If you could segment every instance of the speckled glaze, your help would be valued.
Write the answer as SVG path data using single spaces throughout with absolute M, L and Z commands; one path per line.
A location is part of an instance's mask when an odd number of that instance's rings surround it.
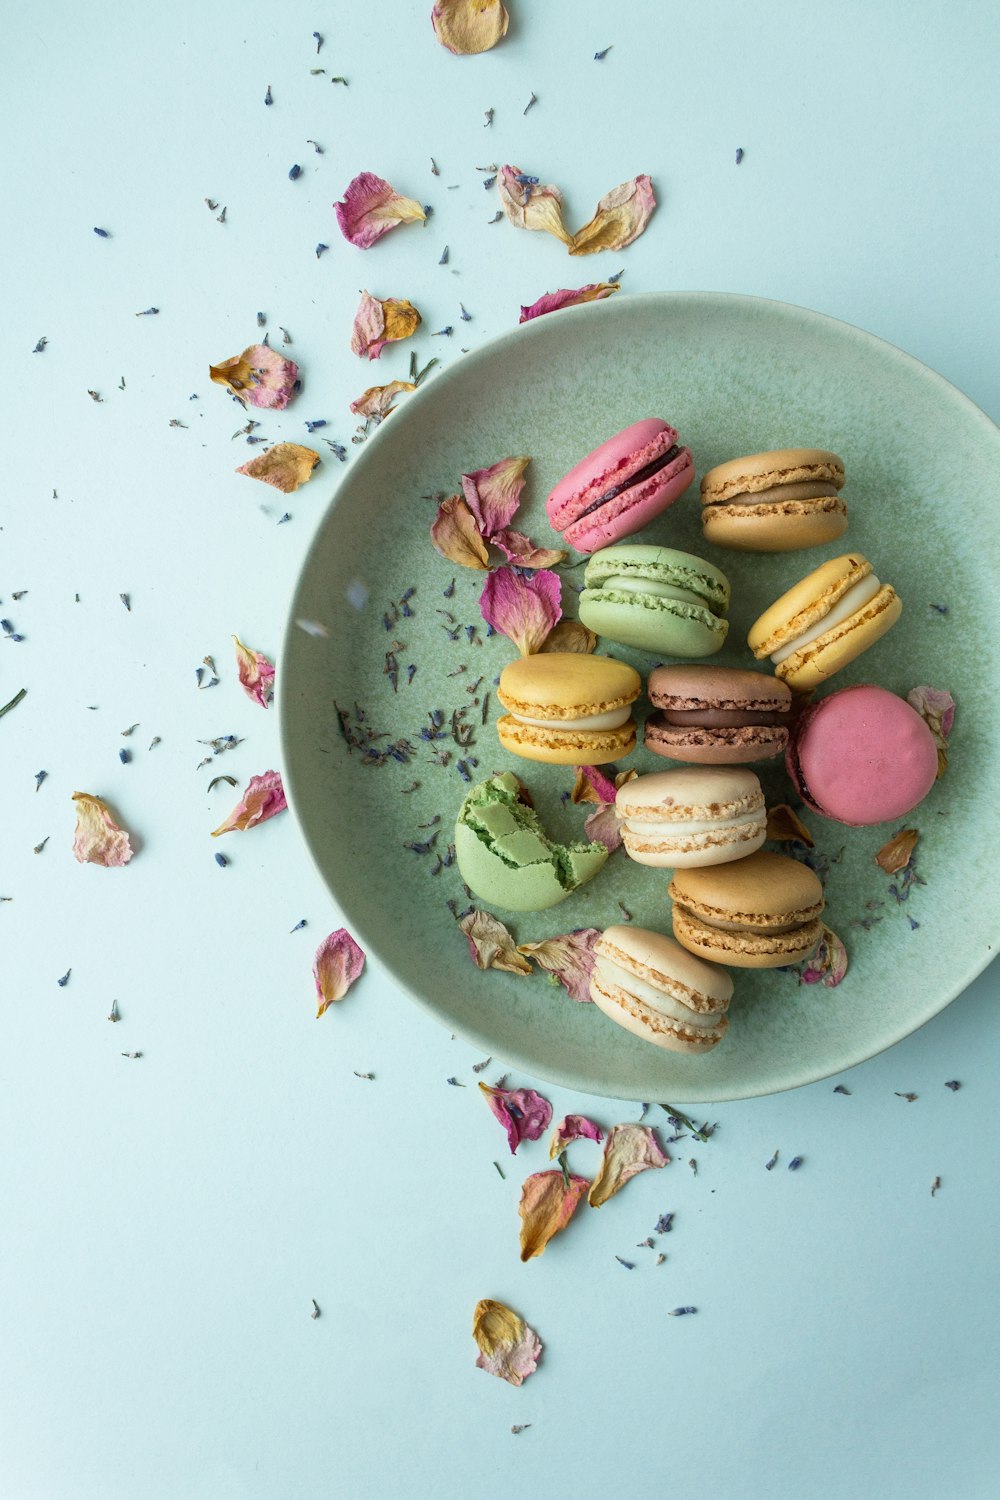
M 766 1094 L 824 1077 L 892 1045 L 939 1011 L 975 977 L 995 951 L 1000 923 L 990 871 L 1000 799 L 1000 708 L 981 663 L 993 655 L 989 601 L 1000 569 L 992 497 L 1000 464 L 1000 432 L 966 397 L 911 357 L 857 329 L 789 305 L 714 293 L 662 293 L 597 302 L 534 320 L 455 362 L 402 405 L 357 454 L 317 531 L 294 597 L 278 678 L 286 789 L 307 845 L 357 938 L 397 982 L 447 1026 L 509 1065 L 568 1086 L 615 1097 L 700 1102 Z M 846 941 L 852 967 L 840 987 L 802 986 L 791 972 L 737 972 L 727 1038 L 705 1057 L 682 1056 L 649 1046 L 543 980 L 475 970 L 446 903 L 466 904 L 456 869 L 402 847 L 437 813 L 448 830 L 467 788 L 455 762 L 472 755 L 475 779 L 513 768 L 529 786 L 553 837 L 578 837 L 586 809 L 560 802 L 573 771 L 515 760 L 496 745 L 495 678 L 514 652 L 504 636 L 471 645 L 463 628 L 452 642 L 436 610 L 449 609 L 461 625 L 478 624 L 483 574 L 451 567 L 431 547 L 432 492 L 455 490 L 459 474 L 513 453 L 534 455 L 517 527 L 554 546 L 543 497 L 600 432 L 652 409 L 668 411 L 694 453 L 698 474 L 729 457 L 780 446 L 792 430 L 842 455 L 851 481 L 850 546 L 877 558 L 905 602 L 901 624 L 838 676 L 838 686 L 868 680 L 902 694 L 922 683 L 950 689 L 958 704 L 948 772 L 908 821 L 919 829 L 918 868 L 927 881 L 898 906 L 872 857 L 898 825 L 845 830 L 806 813 L 819 849 L 831 858 L 825 919 Z M 803 572 L 795 555 L 742 555 L 705 544 L 695 486 L 636 539 L 693 551 L 721 565 L 732 583 L 731 632 L 719 664 L 753 668 L 744 635 L 754 618 Z M 620 899 L 640 926 L 669 932 L 668 873 L 642 868 L 617 852 L 593 881 L 550 913 L 503 917 L 523 943 L 577 927 L 621 923 Z M 333 700 L 416 749 L 410 763 L 367 767 L 339 733 Z M 450 713 L 477 698 L 474 745 L 435 765 L 420 732 L 433 708 Z M 791 789 L 782 766 L 758 768 L 769 803 L 787 800 Z M 383 628 L 383 614 L 412 586 L 411 615 Z M 382 669 L 393 642 L 402 669 L 397 693 Z M 647 674 L 656 658 L 616 646 L 614 652 Z M 626 762 L 645 774 L 663 762 L 641 749 Z M 325 624 L 326 639 L 294 627 L 297 617 Z M 358 859 L 358 828 L 364 829 L 365 861 Z

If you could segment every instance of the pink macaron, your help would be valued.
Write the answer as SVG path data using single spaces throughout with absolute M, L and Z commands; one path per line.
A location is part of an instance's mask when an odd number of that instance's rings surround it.
M 802 713 L 785 755 L 789 775 L 806 804 L 824 817 L 852 826 L 863 826 L 895 820 L 920 804 L 935 782 L 938 762 L 936 742 L 924 719 L 903 699 L 879 686 L 859 685 L 839 690 L 817 701 Z
M 631 425 L 576 464 L 551 492 L 545 506 L 553 528 L 562 532 L 567 542 L 581 552 L 592 553 L 634 533 L 674 502 L 690 485 L 694 476 L 694 462 L 689 448 L 679 446 L 677 431 L 659 418 L 648 418 Z

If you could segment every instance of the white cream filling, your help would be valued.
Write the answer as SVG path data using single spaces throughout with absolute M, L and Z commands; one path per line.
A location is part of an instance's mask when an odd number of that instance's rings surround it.
M 881 586 L 878 578 L 871 573 L 851 587 L 821 620 L 794 639 L 792 643 L 771 654 L 771 662 L 778 665 L 826 632 L 844 621 L 874 598 Z
M 690 820 L 644 820 L 640 818 L 630 817 L 625 820 L 626 829 L 637 836 L 663 839 L 685 838 L 689 836 L 739 828 L 762 823 L 765 815 L 763 805 L 755 811 L 750 811 L 728 819 Z
M 574 719 L 542 719 L 516 713 L 512 715 L 518 722 L 534 727 L 539 727 L 559 731 L 595 731 L 615 729 L 623 725 L 629 720 L 631 713 L 630 704 L 626 706 L 599 714 L 589 715 Z
M 595 968 L 600 977 L 608 983 L 622 989 L 650 1006 L 658 1012 L 693 1028 L 711 1028 L 718 1025 L 722 1012 L 700 1013 L 694 1011 L 665 991 L 657 988 L 606 958 L 599 955 L 596 960 Z
M 644 594 L 674 600 L 698 607 L 709 608 L 705 598 L 685 589 L 647 579 L 636 578 L 624 576 L 614 576 L 606 579 L 599 585 L 602 590 Z

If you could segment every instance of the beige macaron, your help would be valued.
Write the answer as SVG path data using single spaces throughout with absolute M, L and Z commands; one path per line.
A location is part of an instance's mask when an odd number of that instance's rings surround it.
M 610 1019 L 636 1035 L 670 1051 L 701 1055 L 717 1045 L 729 1027 L 726 1014 L 733 991 L 733 982 L 725 970 L 695 958 L 673 939 L 661 933 L 625 925 L 608 927 L 594 945 L 595 961 L 591 982 L 591 999 Z
M 753 772 L 740 766 L 706 766 L 692 765 L 639 777 L 621 786 L 615 802 L 626 851 L 634 861 L 654 867 L 671 868 L 716 864 L 739 859 L 759 848 L 766 838 L 766 812 L 760 782 Z
M 890 629 L 902 613 L 902 603 L 891 585 L 881 583 L 873 573 L 872 564 L 858 552 L 829 560 L 792 587 L 759 617 L 747 635 L 748 644 L 758 659 L 770 656 L 776 675 L 798 692 L 811 691 L 865 651 Z
M 802 549 L 836 540 L 845 532 L 848 523 L 847 508 L 839 493 L 844 483 L 844 465 L 838 455 L 825 450 L 799 448 L 769 451 L 729 461 L 711 468 L 700 481 L 704 538 L 721 546 L 752 552 L 776 552 Z
M 762 851 L 718 869 L 685 870 L 672 877 L 668 890 L 673 902 L 673 932 L 680 944 L 700 958 L 735 967 L 768 968 L 794 964 L 812 953 L 822 936 L 823 887 L 817 875 L 807 865 L 783 855 Z

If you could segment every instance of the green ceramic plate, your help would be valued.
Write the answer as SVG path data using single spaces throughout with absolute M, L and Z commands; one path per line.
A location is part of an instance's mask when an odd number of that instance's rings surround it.
M 767 1094 L 821 1078 L 867 1058 L 909 1034 L 961 992 L 993 955 L 1000 925 L 993 871 L 1000 784 L 996 693 L 981 665 L 995 658 L 987 602 L 999 576 L 994 515 L 1000 462 L 1000 431 L 958 391 L 914 359 L 863 331 L 796 307 L 732 295 L 669 293 L 616 298 L 540 318 L 459 359 L 401 406 L 355 457 L 312 543 L 292 604 L 279 681 L 286 785 L 308 848 L 359 941 L 406 992 L 484 1052 L 540 1078 L 623 1099 L 703 1102 Z M 794 972 L 736 972 L 729 1036 L 705 1058 L 679 1056 L 645 1044 L 546 980 L 476 970 L 450 908 L 467 906 L 456 868 L 439 867 L 465 787 L 458 763 L 467 761 L 475 780 L 505 768 L 518 771 L 554 833 L 572 838 L 586 811 L 563 800 L 572 772 L 514 759 L 497 745 L 494 681 L 515 648 L 502 635 L 487 639 L 477 605 L 484 574 L 452 567 L 433 551 L 428 534 L 438 493 L 458 490 L 460 474 L 519 453 L 533 458 L 518 525 L 540 542 L 555 544 L 542 507 L 547 491 L 576 460 L 624 425 L 649 414 L 667 417 L 694 451 L 698 471 L 745 452 L 799 445 L 833 449 L 845 458 L 850 527 L 844 543 L 797 554 L 750 556 L 703 546 L 696 486 L 638 538 L 707 554 L 729 575 L 733 588 L 730 637 L 718 662 L 752 666 L 744 641 L 749 624 L 784 588 L 847 545 L 862 550 L 905 601 L 902 619 L 889 635 L 838 677 L 837 685 L 872 680 L 902 694 L 921 683 L 950 689 L 959 704 L 949 771 L 906 822 L 919 828 L 918 883 L 903 903 L 872 858 L 894 828 L 849 829 L 811 817 L 818 850 L 829 862 L 826 918 L 848 946 L 851 971 L 838 988 L 801 984 Z M 620 851 L 585 890 L 544 914 L 506 918 L 521 942 L 622 920 L 621 901 L 640 925 L 669 930 L 667 875 L 635 865 Z M 447 730 L 459 709 L 476 729 L 472 747 L 421 737 L 436 716 Z M 335 702 L 349 713 L 353 734 L 381 750 L 403 743 L 398 756 L 373 765 L 340 734 Z M 785 800 L 789 791 L 780 765 L 762 774 L 769 802 Z M 571 614 L 582 570 L 566 570 L 562 597 Z M 641 748 L 629 762 L 643 773 L 666 765 Z M 617 650 L 643 672 L 655 663 L 643 652 Z M 294 626 L 302 618 L 327 628 L 325 638 Z M 396 654 L 398 683 L 386 674 L 387 650 Z

